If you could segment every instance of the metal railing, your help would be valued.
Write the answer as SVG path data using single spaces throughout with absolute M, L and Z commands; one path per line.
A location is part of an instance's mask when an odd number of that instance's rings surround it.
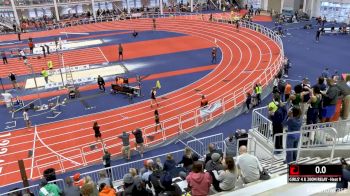
M 0 193 L 0 196 L 9 195 L 21 195 L 25 193 L 32 193 L 36 196 L 38 196 L 40 191 L 41 186 L 40 188 L 39 184 L 35 184 L 37 185 L 32 185 L 28 187 L 20 188 L 4 193 Z M 63 191 L 65 188 L 65 184 L 63 180 L 64 179 L 59 179 L 48 182 L 49 183 L 54 183 Z
M 207 153 L 208 145 L 210 144 L 214 144 L 216 148 L 217 149 L 221 149 L 224 153 L 224 147 L 225 149 L 223 134 L 221 133 L 213 135 L 212 135 L 205 137 L 194 139 L 187 142 L 187 146 L 188 146 L 191 148 L 201 156 L 205 155 Z
M 268 117 L 268 107 L 266 106 L 263 107 L 254 109 L 252 113 L 252 123 L 251 128 L 253 129 L 262 136 L 265 137 L 267 142 L 272 141 L 272 122 Z
M 242 26 L 256 31 L 258 27 L 259 32 L 274 40 L 280 47 L 281 54 L 278 57 L 268 68 L 264 69 L 261 75 L 255 80 L 241 88 L 233 92 L 228 92 L 224 97 L 213 100 L 209 107 L 211 107 L 215 104 L 219 104 L 216 110 L 210 113 L 210 120 L 222 115 L 226 112 L 235 108 L 244 103 L 245 99 L 245 95 L 247 92 L 251 92 L 255 83 L 259 83 L 263 86 L 267 86 L 269 83 L 279 71 L 282 65 L 283 55 L 283 46 L 281 38 L 271 30 L 261 25 L 252 23 L 247 21 L 242 21 Z M 142 131 L 145 137 L 145 146 L 153 146 L 176 136 L 182 132 L 188 132 L 192 129 L 205 123 L 200 114 L 200 108 L 196 108 L 161 122 L 163 128 L 159 133 L 154 132 L 154 125 L 151 124 L 141 128 Z M 64 153 L 68 150 L 72 150 L 77 152 L 81 152 L 81 156 L 64 156 L 68 159 L 71 159 L 85 165 L 98 161 L 103 154 L 102 147 L 95 150 L 86 151 L 84 149 L 88 148 L 91 144 L 85 144 L 87 145 L 73 149 L 67 149 L 56 152 L 59 153 Z M 57 171 L 66 171 L 67 167 L 72 169 L 77 166 L 67 161 L 63 160 L 58 157 L 56 161 L 52 162 L 46 162 L 45 168 L 40 168 L 40 171 L 55 164 Z M 105 144 L 110 142 L 112 143 L 106 147 L 115 155 L 120 155 L 121 142 L 117 143 L 114 141 L 118 136 L 104 140 Z M 184 19 L 201 20 L 198 14 L 190 14 L 186 13 L 186 15 L 179 15 L 180 19 Z M 225 20 L 224 17 L 217 21 L 227 24 L 231 19 Z M 47 154 L 46 155 L 42 155 L 35 157 L 38 159 L 48 156 Z M 170 14 L 162 15 L 164 17 L 174 16 Z M 149 139 L 149 136 L 153 136 L 153 139 Z M 99 141 L 96 145 L 102 145 Z M 90 158 L 92 157 L 96 157 L 97 154 L 99 158 Z M 38 169 L 40 166 L 34 166 Z M 8 174 L 0 174 L 4 176 Z
M 98 182 L 100 179 L 99 172 L 109 170 L 111 171 L 111 175 L 110 177 L 112 181 L 116 181 L 122 179 L 125 174 L 129 173 L 129 169 L 132 168 L 141 169 L 144 165 L 144 161 L 152 159 L 155 163 L 155 159 L 160 158 L 161 162 L 164 163 L 166 155 L 171 154 L 172 154 L 175 161 L 179 162 L 179 160 L 181 160 L 184 153 L 184 150 L 179 150 L 171 152 L 162 154 L 155 156 L 134 161 L 127 163 L 121 164 L 114 166 L 109 167 L 80 174 L 81 178 L 82 178 L 86 176 L 90 176 L 94 182 Z
M 337 132 L 334 128 L 329 127 L 327 128 L 321 129 L 305 130 L 290 132 L 283 133 L 279 133 L 274 135 L 273 141 L 276 141 L 277 136 L 278 137 L 282 137 L 282 143 L 286 143 L 287 138 L 288 140 L 288 135 L 293 135 L 298 134 L 299 136 L 298 147 L 296 148 L 290 148 L 284 147 L 281 149 L 276 149 L 274 145 L 271 154 L 271 161 L 270 166 L 271 168 L 275 159 L 274 153 L 277 152 L 282 152 L 297 151 L 297 156 L 295 162 L 298 163 L 299 158 L 301 150 L 310 150 L 308 149 L 317 150 L 324 150 L 331 146 L 331 150 L 329 163 L 330 162 L 332 162 L 334 156 L 334 152 L 336 144 Z M 326 136 L 331 139 L 332 142 L 327 143 L 319 142 L 310 142 L 310 135 L 314 134 L 318 134 L 322 133 L 323 131 L 325 136 L 324 138 L 326 138 Z M 305 143 L 309 143 L 310 144 L 305 144 Z

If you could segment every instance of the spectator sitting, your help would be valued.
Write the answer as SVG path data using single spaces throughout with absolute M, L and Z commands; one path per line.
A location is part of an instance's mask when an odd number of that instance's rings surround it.
M 207 155 L 206 153 L 205 164 L 210 160 L 211 160 L 211 157 L 213 153 L 217 153 L 220 154 L 220 157 L 223 157 L 223 154 L 221 150 L 217 150 L 214 144 L 210 143 L 208 146 L 208 150 L 209 152 Z
M 237 149 L 237 141 L 234 135 L 235 134 L 229 134 L 231 135 L 224 140 L 224 141 L 226 149 L 225 156 L 226 157 L 235 157 L 237 152 L 236 153 Z
M 81 188 L 80 192 L 82 196 L 96 196 L 92 194 L 95 192 L 94 191 L 94 187 L 92 186 L 90 185 L 92 184 L 84 184 Z
M 342 97 L 343 102 L 342 105 L 342 113 L 341 117 L 345 120 L 348 119 L 350 110 L 350 88 L 347 84 L 346 81 L 338 81 L 336 85 L 338 88 Z
M 141 179 L 143 180 L 141 181 L 147 182 L 149 181 L 149 177 L 153 172 L 153 168 L 154 164 L 153 160 L 149 160 L 147 163 L 147 170 L 144 174 L 143 173 Z
M 93 187 L 93 195 L 98 195 L 98 190 L 96 185 L 93 181 L 90 176 L 85 176 L 84 179 L 84 185 L 87 184 Z
M 171 154 L 167 154 L 166 159 L 164 163 L 164 167 L 163 170 L 167 172 L 169 172 L 176 168 L 176 163 L 174 159 L 173 160 L 173 155 Z
M 68 176 L 65 180 L 66 185 L 64 191 L 64 195 L 75 196 L 80 196 L 80 191 L 79 187 L 73 186 L 73 182 L 71 178 L 69 177 Z
M 99 179 L 97 183 L 97 184 L 99 188 L 102 183 L 103 183 L 108 186 L 113 188 L 111 181 L 111 179 L 107 177 L 107 175 L 106 171 L 103 170 L 99 172 Z
M 238 177 L 236 172 L 235 169 L 235 164 L 233 158 L 234 157 L 226 157 L 224 163 L 225 168 L 224 172 L 222 169 L 221 171 L 213 170 L 213 173 L 215 178 L 219 184 L 214 184 L 214 180 L 213 183 L 213 185 L 216 191 L 220 192 L 223 191 L 233 190 L 235 187 L 236 182 Z
M 165 174 L 161 176 L 160 181 L 161 185 L 163 188 L 162 192 L 158 195 L 161 196 L 180 196 L 182 195 L 182 191 L 180 187 L 175 183 L 173 185 L 172 181 L 172 177 L 169 173 L 165 173 Z
M 241 146 L 239 149 L 240 156 L 238 156 L 237 161 L 237 166 L 239 170 L 239 174 L 242 178 L 244 183 L 248 183 L 253 182 L 259 180 L 260 176 L 260 172 L 264 171 L 263 170 L 261 165 L 258 159 L 254 156 L 247 153 L 247 149 L 246 146 Z
M 99 196 L 114 196 L 116 195 L 116 191 L 112 188 L 104 183 L 101 183 L 99 187 Z
M 131 174 L 127 173 L 129 174 L 125 174 L 123 178 L 123 183 L 124 183 L 123 187 L 124 191 L 120 194 L 124 196 L 130 195 L 133 195 L 133 191 L 135 187 L 134 183 L 134 179 L 131 175 Z
M 40 188 L 41 187 L 39 192 L 39 196 L 48 196 L 46 195 L 58 196 L 62 194 L 62 192 L 59 187 L 55 184 L 51 183 L 48 183 L 46 179 L 42 179 L 40 184 Z
M 188 172 L 192 167 L 193 162 L 198 161 L 199 157 L 194 152 L 193 154 L 192 150 L 188 147 L 185 148 L 185 153 L 182 158 L 182 160 L 177 164 L 183 164 L 183 166 Z
M 153 166 L 153 172 L 149 177 L 149 181 L 151 184 L 150 188 L 151 187 L 153 187 L 154 190 L 157 196 L 161 191 L 162 193 L 163 189 L 160 183 L 160 178 L 162 174 L 162 170 L 161 172 L 159 165 L 155 163 Z
M 163 164 L 161 162 L 160 158 L 156 158 L 156 163 L 161 171 L 162 169 L 163 171 Z
M 143 166 L 145 166 L 139 170 L 141 171 L 139 173 L 141 177 L 147 170 L 148 161 L 154 161 L 152 160 L 144 160 L 143 164 L 144 162 Z
M 193 164 L 192 170 L 186 178 L 188 185 L 189 189 L 190 188 L 192 196 L 193 195 L 204 195 L 209 195 L 209 190 L 212 183 L 212 179 L 210 174 L 206 172 L 203 172 L 203 163 L 198 161 L 195 161 Z
M 73 179 L 74 181 L 73 185 L 78 187 L 81 188 L 84 184 L 84 179 L 80 179 L 80 173 L 75 173 L 77 174 L 74 174 Z
M 206 163 L 205 165 L 205 169 L 209 172 L 213 171 L 214 170 L 218 170 L 216 171 L 222 170 L 224 169 L 223 165 L 221 163 L 222 158 L 219 153 L 213 153 L 211 156 L 211 160 Z

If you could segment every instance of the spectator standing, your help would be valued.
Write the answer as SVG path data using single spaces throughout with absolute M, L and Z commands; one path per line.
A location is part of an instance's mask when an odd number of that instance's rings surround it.
M 342 170 L 342 174 L 341 181 L 339 182 L 337 182 L 336 187 L 339 191 L 341 191 L 345 189 L 348 189 L 348 183 L 350 180 L 350 166 L 343 157 L 342 159 L 341 157 Z
M 325 83 L 324 82 L 324 77 L 322 76 L 318 78 L 317 82 L 318 83 L 314 85 L 313 88 L 317 87 L 321 90 L 319 91 L 325 91 L 327 87 Z M 327 75 L 326 72 L 325 75 Z
M 306 124 L 317 124 L 318 122 L 319 112 L 322 107 L 322 95 L 318 86 L 316 86 L 312 89 L 310 89 L 310 98 L 309 103 L 310 105 L 307 111 L 307 115 Z
M 329 69 L 327 66 L 322 72 L 321 76 L 326 79 L 329 77 L 330 77 Z
M 80 196 L 80 188 L 75 186 L 73 186 L 73 182 L 71 178 L 69 176 L 67 177 L 66 177 L 65 181 L 66 185 L 64 189 L 64 195 L 69 196 Z
M 300 116 L 301 112 L 299 108 L 292 108 L 292 109 L 288 114 L 288 118 L 285 124 L 288 126 L 287 132 L 291 132 L 300 131 L 301 125 L 302 125 L 301 118 Z M 287 149 L 292 148 L 297 148 L 300 136 L 300 133 L 296 133 L 292 134 L 288 134 L 287 137 L 287 143 L 286 145 Z M 289 163 L 296 160 L 297 158 L 297 150 L 293 150 L 291 151 L 287 151 L 286 154 L 286 163 Z
M 247 114 L 249 112 L 251 103 L 252 101 L 252 97 L 250 93 L 248 91 L 246 94 L 246 99 L 245 103 L 247 108 Z
M 10 78 L 8 79 L 10 79 L 14 89 L 19 88 L 18 83 L 17 83 L 15 74 L 11 72 L 8 77 Z
M 287 81 L 285 86 L 284 93 L 284 99 L 286 102 L 290 100 L 289 99 L 291 92 L 292 88 L 291 84 Z
M 211 62 L 214 63 L 218 62 L 217 61 L 217 49 L 214 47 L 211 52 L 212 60 Z
M 340 92 L 340 96 L 342 96 L 342 112 L 341 116 L 344 120 L 348 119 L 350 110 L 350 88 L 347 84 L 347 81 L 338 81 L 336 85 L 338 88 Z
M 28 110 L 26 107 L 23 112 L 23 118 L 25 122 L 27 128 L 30 128 L 31 126 L 30 118 L 29 117 Z
M 47 179 L 42 179 L 40 184 L 40 188 L 41 187 L 39 192 L 39 196 L 49 196 L 47 195 L 54 196 L 59 196 L 63 193 L 62 192 L 58 186 L 56 184 L 52 183 L 49 183 L 45 180 Z
M 286 119 L 287 115 L 287 111 L 284 105 L 283 107 L 282 104 L 279 99 L 279 97 L 275 97 L 275 103 L 277 108 L 275 112 L 271 115 L 273 132 L 273 137 L 275 145 L 275 149 L 277 150 L 281 150 L 283 147 L 283 137 L 281 136 L 277 136 L 275 137 L 276 134 L 283 133 L 283 124 L 282 124 Z M 282 153 L 280 152 L 282 151 L 276 151 L 273 153 L 278 154 Z
M 232 190 L 236 187 L 235 186 L 237 179 L 237 173 L 235 169 L 235 164 L 233 158 L 234 157 L 226 157 L 224 163 L 224 165 L 225 169 L 220 171 L 214 170 L 213 169 L 214 178 L 219 182 L 218 184 L 214 184 L 214 179 L 213 181 L 213 185 L 216 191 L 220 192 L 223 191 L 227 191 Z
M 2 51 L 1 54 L 3 60 L 3 64 L 8 64 L 7 56 L 6 55 L 5 51 Z
M 147 168 L 146 172 L 143 173 L 141 177 L 143 179 L 141 180 L 148 183 L 149 181 L 149 177 L 153 172 L 154 168 L 153 170 L 153 166 L 157 165 L 152 161 L 154 160 L 148 160 L 147 163 L 146 170 Z
M 98 74 L 97 82 L 100 90 L 103 90 L 105 93 L 105 82 L 103 78 L 99 75 Z
M 80 173 L 77 173 L 73 175 L 73 182 L 74 180 L 73 185 L 82 189 L 82 187 L 85 183 L 84 179 L 80 179 Z
M 93 196 L 98 195 L 98 190 L 96 185 L 90 176 L 85 176 L 84 179 L 84 185 L 88 185 L 92 187 L 93 187 Z
M 131 174 L 128 173 L 124 175 L 123 180 L 124 185 L 123 186 L 124 191 L 119 195 L 126 196 L 132 196 L 133 194 L 134 189 L 135 187 L 134 183 L 134 179 L 131 175 Z
M 137 130 L 132 131 L 133 134 L 135 138 L 136 144 L 136 150 L 138 147 L 139 153 L 140 151 L 141 158 L 143 158 L 144 148 L 144 140 L 142 134 L 142 132 L 140 128 L 135 129 Z
M 205 157 L 205 164 L 212 159 L 211 158 L 211 157 L 213 153 L 217 153 L 221 156 L 219 157 L 223 157 L 223 154 L 221 150 L 216 149 L 216 146 L 212 143 L 211 142 L 208 146 L 208 151 L 210 152 L 206 154 Z
M 324 98 L 323 103 L 322 118 L 322 122 L 329 122 L 333 115 L 335 114 L 337 101 L 338 100 L 339 90 L 335 83 L 333 79 L 329 78 L 327 79 L 327 83 L 329 87 L 326 93 L 322 93 Z
M 254 156 L 247 153 L 247 149 L 246 146 L 241 146 L 239 149 L 239 154 L 240 154 L 237 159 L 237 166 L 239 170 L 239 174 L 242 178 L 244 183 L 250 183 L 256 181 L 260 179 L 260 172 L 264 171 L 258 159 Z
M 112 177 L 111 172 L 111 155 L 105 148 L 104 153 L 104 154 L 102 158 L 104 167 L 107 168 L 106 170 L 109 177 Z
M 226 152 L 225 153 L 225 157 L 235 157 L 237 153 L 237 141 L 234 135 L 235 134 L 229 134 L 231 135 L 224 140 Z
M 182 158 L 182 160 L 177 164 L 183 164 L 183 167 L 189 172 L 192 167 L 193 163 L 199 159 L 198 155 L 192 152 L 192 150 L 188 147 L 186 147 L 185 150 L 185 152 Z
M 119 44 L 118 49 L 118 57 L 119 61 L 123 61 L 123 49 L 122 44 Z
M 192 170 L 186 178 L 186 180 L 191 191 L 191 195 L 196 196 L 202 196 L 209 195 L 210 185 L 211 187 L 212 182 L 212 178 L 209 173 L 203 171 L 203 163 L 198 161 L 195 161 L 193 164 Z
M 130 134 L 124 131 L 123 131 L 122 135 L 118 137 L 122 139 L 123 146 L 122 149 L 122 154 L 127 158 L 125 159 L 130 160 L 130 145 L 129 138 Z

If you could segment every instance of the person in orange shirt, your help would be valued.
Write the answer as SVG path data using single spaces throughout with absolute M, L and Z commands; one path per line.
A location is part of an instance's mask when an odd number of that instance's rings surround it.
M 202 95 L 201 103 L 201 107 L 206 107 L 208 105 L 208 101 L 206 97 L 204 96 L 206 95 Z
M 34 44 L 31 38 L 29 38 L 28 47 L 29 45 L 30 53 L 33 54 Z
M 288 82 L 287 82 L 285 87 L 284 94 L 284 101 L 288 101 L 289 97 L 291 93 L 292 87 L 290 83 Z
M 112 188 L 104 183 L 101 183 L 99 189 L 99 196 L 115 196 L 116 194 L 116 193 L 115 189 Z

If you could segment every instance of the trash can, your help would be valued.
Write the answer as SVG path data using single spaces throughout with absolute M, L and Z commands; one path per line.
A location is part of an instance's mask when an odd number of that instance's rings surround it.
M 56 180 L 56 178 L 55 169 L 53 168 L 49 168 L 45 170 L 44 169 L 43 175 L 45 179 L 49 182 L 50 181 Z

